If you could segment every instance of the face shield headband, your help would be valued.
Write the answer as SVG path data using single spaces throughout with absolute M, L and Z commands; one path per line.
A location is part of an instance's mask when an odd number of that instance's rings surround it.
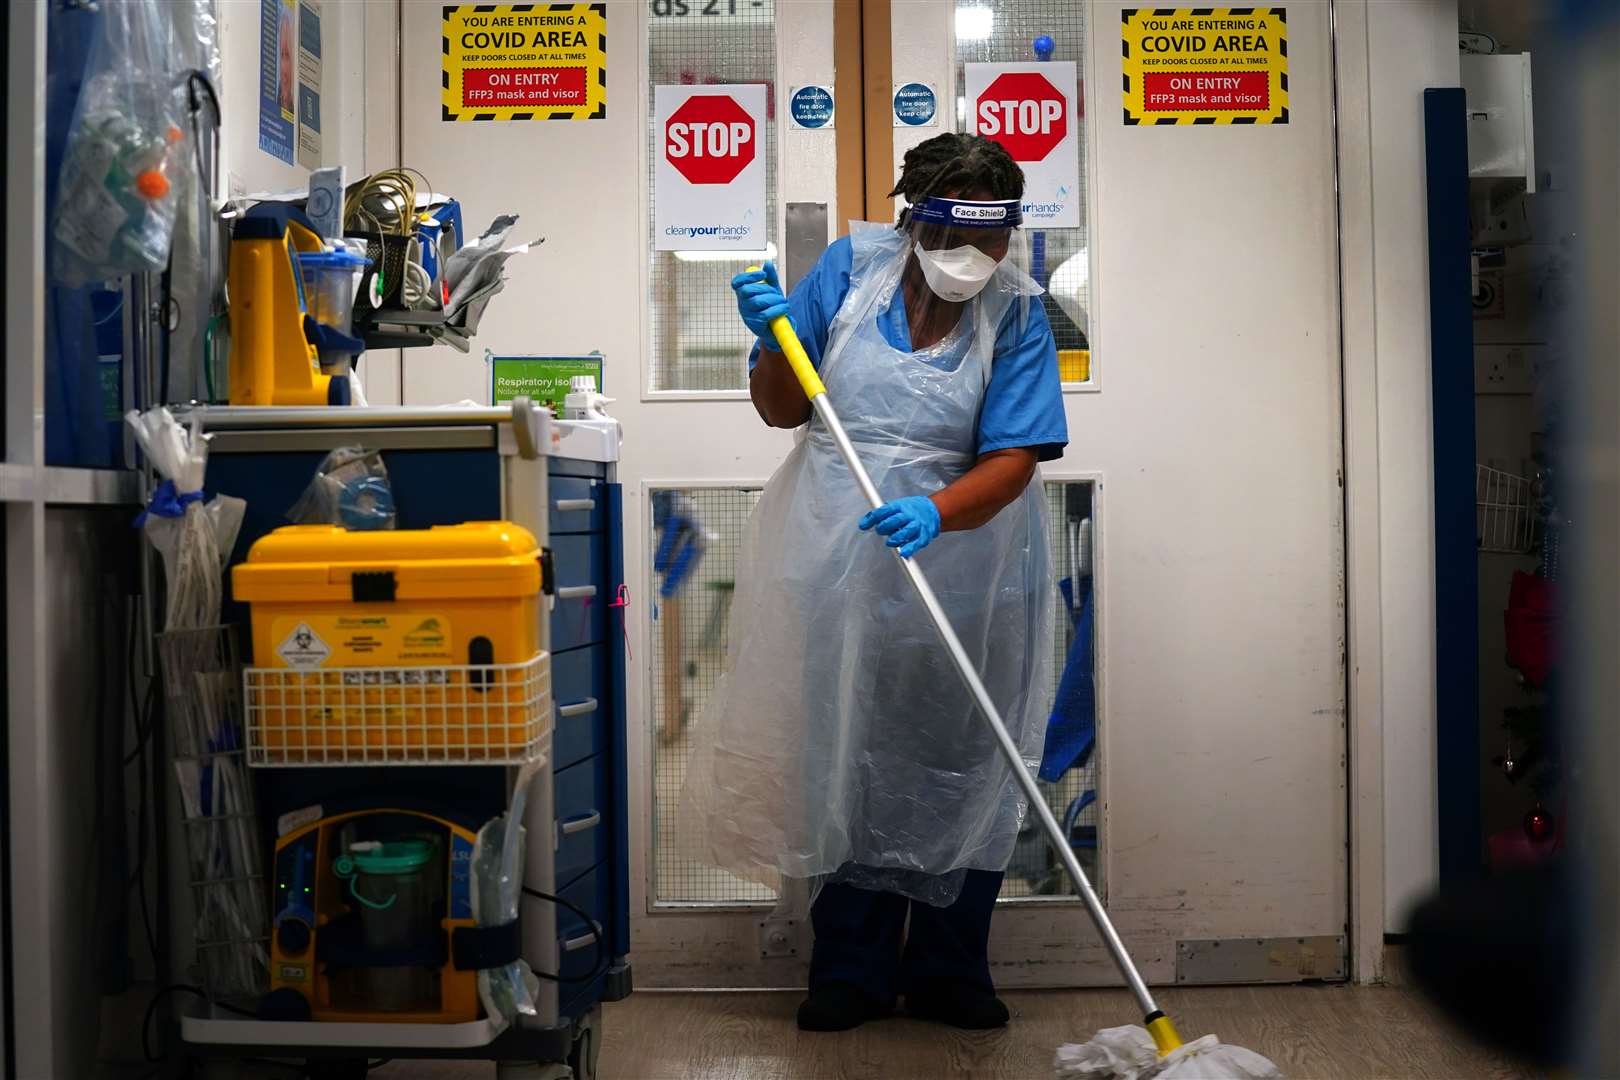
M 927 224 L 957 228 L 1008 229 L 1021 226 L 1021 200 L 959 200 L 930 196 L 909 208 L 908 219 L 912 224 Z

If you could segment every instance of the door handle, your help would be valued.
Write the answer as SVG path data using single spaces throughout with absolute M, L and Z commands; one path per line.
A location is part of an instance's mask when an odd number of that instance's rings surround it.
M 599 940 L 600 930 L 595 929 L 585 934 L 564 940 L 562 946 L 563 952 L 571 952 L 594 945 Z
M 596 585 L 583 585 L 558 588 L 556 592 L 557 599 L 568 600 L 592 598 L 596 596 L 598 591 Z
M 585 498 L 583 499 L 559 499 L 554 501 L 554 509 L 559 512 L 588 512 L 595 509 L 596 504 L 594 499 Z
M 564 821 L 561 825 L 561 832 L 566 836 L 596 828 L 601 822 L 601 813 L 594 810 L 581 816 Z
M 559 706 L 557 711 L 559 718 L 566 719 L 596 712 L 599 706 L 598 700 L 593 697 L 574 703 Z

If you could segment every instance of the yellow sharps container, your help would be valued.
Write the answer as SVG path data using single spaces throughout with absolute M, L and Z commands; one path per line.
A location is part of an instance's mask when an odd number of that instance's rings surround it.
M 246 689 L 250 749 L 258 763 L 341 764 L 371 761 L 491 761 L 523 759 L 549 735 L 549 675 L 540 646 L 542 551 L 530 531 L 508 522 L 481 522 L 413 531 L 348 531 L 332 526 L 286 526 L 260 539 L 233 572 L 233 595 L 251 606 L 253 666 L 248 671 Z

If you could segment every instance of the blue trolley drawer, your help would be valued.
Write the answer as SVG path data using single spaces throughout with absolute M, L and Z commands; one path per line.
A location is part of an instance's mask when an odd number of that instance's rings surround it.
M 598 755 L 556 773 L 554 783 L 558 842 L 555 861 L 555 879 L 560 884 L 569 883 L 607 858 L 611 840 L 609 819 L 611 790 L 607 755 Z
M 603 508 L 596 482 L 590 479 L 573 477 L 551 477 L 549 495 L 551 502 L 549 522 L 552 534 L 598 532 L 602 529 Z
M 604 577 L 599 548 L 599 537 L 591 535 L 561 535 L 551 539 L 556 575 L 556 605 L 551 618 L 552 652 L 557 653 L 604 641 L 607 606 L 614 598 L 604 595 Z
M 607 658 L 605 645 L 594 645 L 552 655 L 553 698 L 556 708 L 556 719 L 553 740 L 554 769 L 561 770 L 605 749 L 608 741 L 607 725 L 611 716 L 612 703 L 607 699 Z

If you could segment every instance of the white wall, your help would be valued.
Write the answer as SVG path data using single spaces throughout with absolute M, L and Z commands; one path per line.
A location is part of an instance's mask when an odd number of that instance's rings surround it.
M 1371 141 L 1373 326 L 1376 379 L 1381 583 L 1385 929 L 1400 930 L 1410 905 L 1437 880 L 1432 442 L 1432 420 L 1422 92 L 1425 88 L 1458 85 L 1456 0 L 1382 0 L 1368 5 L 1366 28 Z
M 285 163 L 258 147 L 260 27 L 260 0 L 218 0 L 224 85 L 219 88 L 224 119 L 222 127 L 222 172 L 229 193 L 307 189 L 308 169 Z M 323 7 L 323 61 L 322 74 L 323 166 L 345 164 L 353 177 L 364 174 L 365 120 L 363 89 L 367 36 L 363 30 L 367 4 L 351 0 L 325 0 Z

